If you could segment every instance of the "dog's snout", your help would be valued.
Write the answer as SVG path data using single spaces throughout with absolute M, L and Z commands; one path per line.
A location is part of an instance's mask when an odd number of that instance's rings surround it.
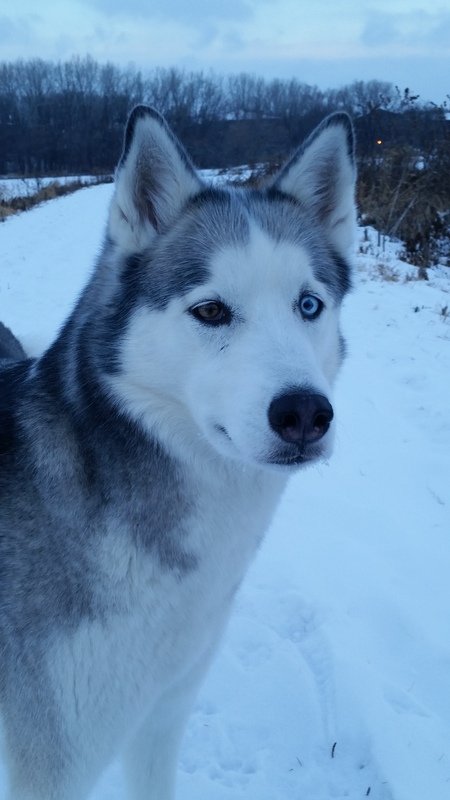
M 270 426 L 285 442 L 297 444 L 312 444 L 320 440 L 328 430 L 333 417 L 333 408 L 325 396 L 307 392 L 293 392 L 278 396 L 271 402 L 268 413 Z

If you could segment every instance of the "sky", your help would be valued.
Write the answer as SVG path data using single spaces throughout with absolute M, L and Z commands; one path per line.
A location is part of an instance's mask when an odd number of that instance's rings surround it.
M 450 7 L 446 0 L 326 0 L 217 0 L 42 0 L 17 0 L 10 4 L 0 0 L 0 61 L 36 57 L 60 60 L 89 54 L 100 62 L 111 61 L 119 65 L 132 64 L 144 70 L 158 66 L 208 70 L 226 74 L 245 71 L 271 78 L 293 77 L 322 89 L 339 87 L 357 80 L 383 80 L 418 93 L 423 101 L 443 102 L 450 93 Z

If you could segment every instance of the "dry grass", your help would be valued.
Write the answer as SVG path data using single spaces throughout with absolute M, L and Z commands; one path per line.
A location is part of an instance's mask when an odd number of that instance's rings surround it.
M 90 182 L 76 179 L 69 182 L 61 183 L 57 180 L 53 181 L 47 185 L 40 188 L 33 194 L 28 196 L 8 198 L 7 200 L 0 200 L 0 222 L 10 216 L 30 209 L 41 203 L 63 196 L 67 195 L 86 187 L 108 182 L 113 179 L 108 176 L 100 176 Z
M 380 262 L 376 264 L 376 269 L 377 275 L 386 281 L 391 282 L 398 282 L 402 279 L 398 271 L 384 263 Z

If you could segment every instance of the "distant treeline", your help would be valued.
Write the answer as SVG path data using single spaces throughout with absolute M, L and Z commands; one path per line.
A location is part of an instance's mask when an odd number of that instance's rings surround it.
M 444 107 L 421 104 L 420 99 L 387 83 L 374 80 L 369 82 L 357 81 L 340 89 L 321 90 L 295 78 L 266 80 L 250 74 L 224 76 L 174 69 L 157 69 L 145 74 L 132 67 L 120 68 L 112 64 L 100 64 L 88 56 L 58 63 L 37 59 L 0 64 L 0 174 L 38 175 L 112 172 L 120 154 L 124 124 L 131 108 L 138 103 L 149 103 L 164 114 L 182 140 L 199 167 L 225 167 L 243 163 L 276 162 L 285 157 L 326 114 L 336 110 L 346 110 L 354 117 L 357 130 L 359 153 L 362 158 L 376 155 L 381 143 L 420 149 L 440 142 L 448 133 Z

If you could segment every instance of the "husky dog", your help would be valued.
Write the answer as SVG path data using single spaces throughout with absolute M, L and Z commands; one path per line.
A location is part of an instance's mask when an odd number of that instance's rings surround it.
M 156 111 L 139 105 L 129 119 L 108 220 L 104 248 L 91 279 L 55 341 L 39 360 L 29 361 L 8 329 L 0 328 L 0 720 L 9 779 L 9 800 L 80 800 L 87 797 L 104 767 L 119 754 L 123 754 L 132 800 L 173 799 L 178 746 L 189 709 L 226 622 L 235 593 L 269 523 L 290 473 L 330 454 L 334 427 L 330 392 L 345 351 L 339 328 L 339 308 L 351 282 L 348 258 L 355 220 L 352 124 L 344 113 L 327 118 L 265 189 L 211 188 L 201 180 L 179 142 Z

